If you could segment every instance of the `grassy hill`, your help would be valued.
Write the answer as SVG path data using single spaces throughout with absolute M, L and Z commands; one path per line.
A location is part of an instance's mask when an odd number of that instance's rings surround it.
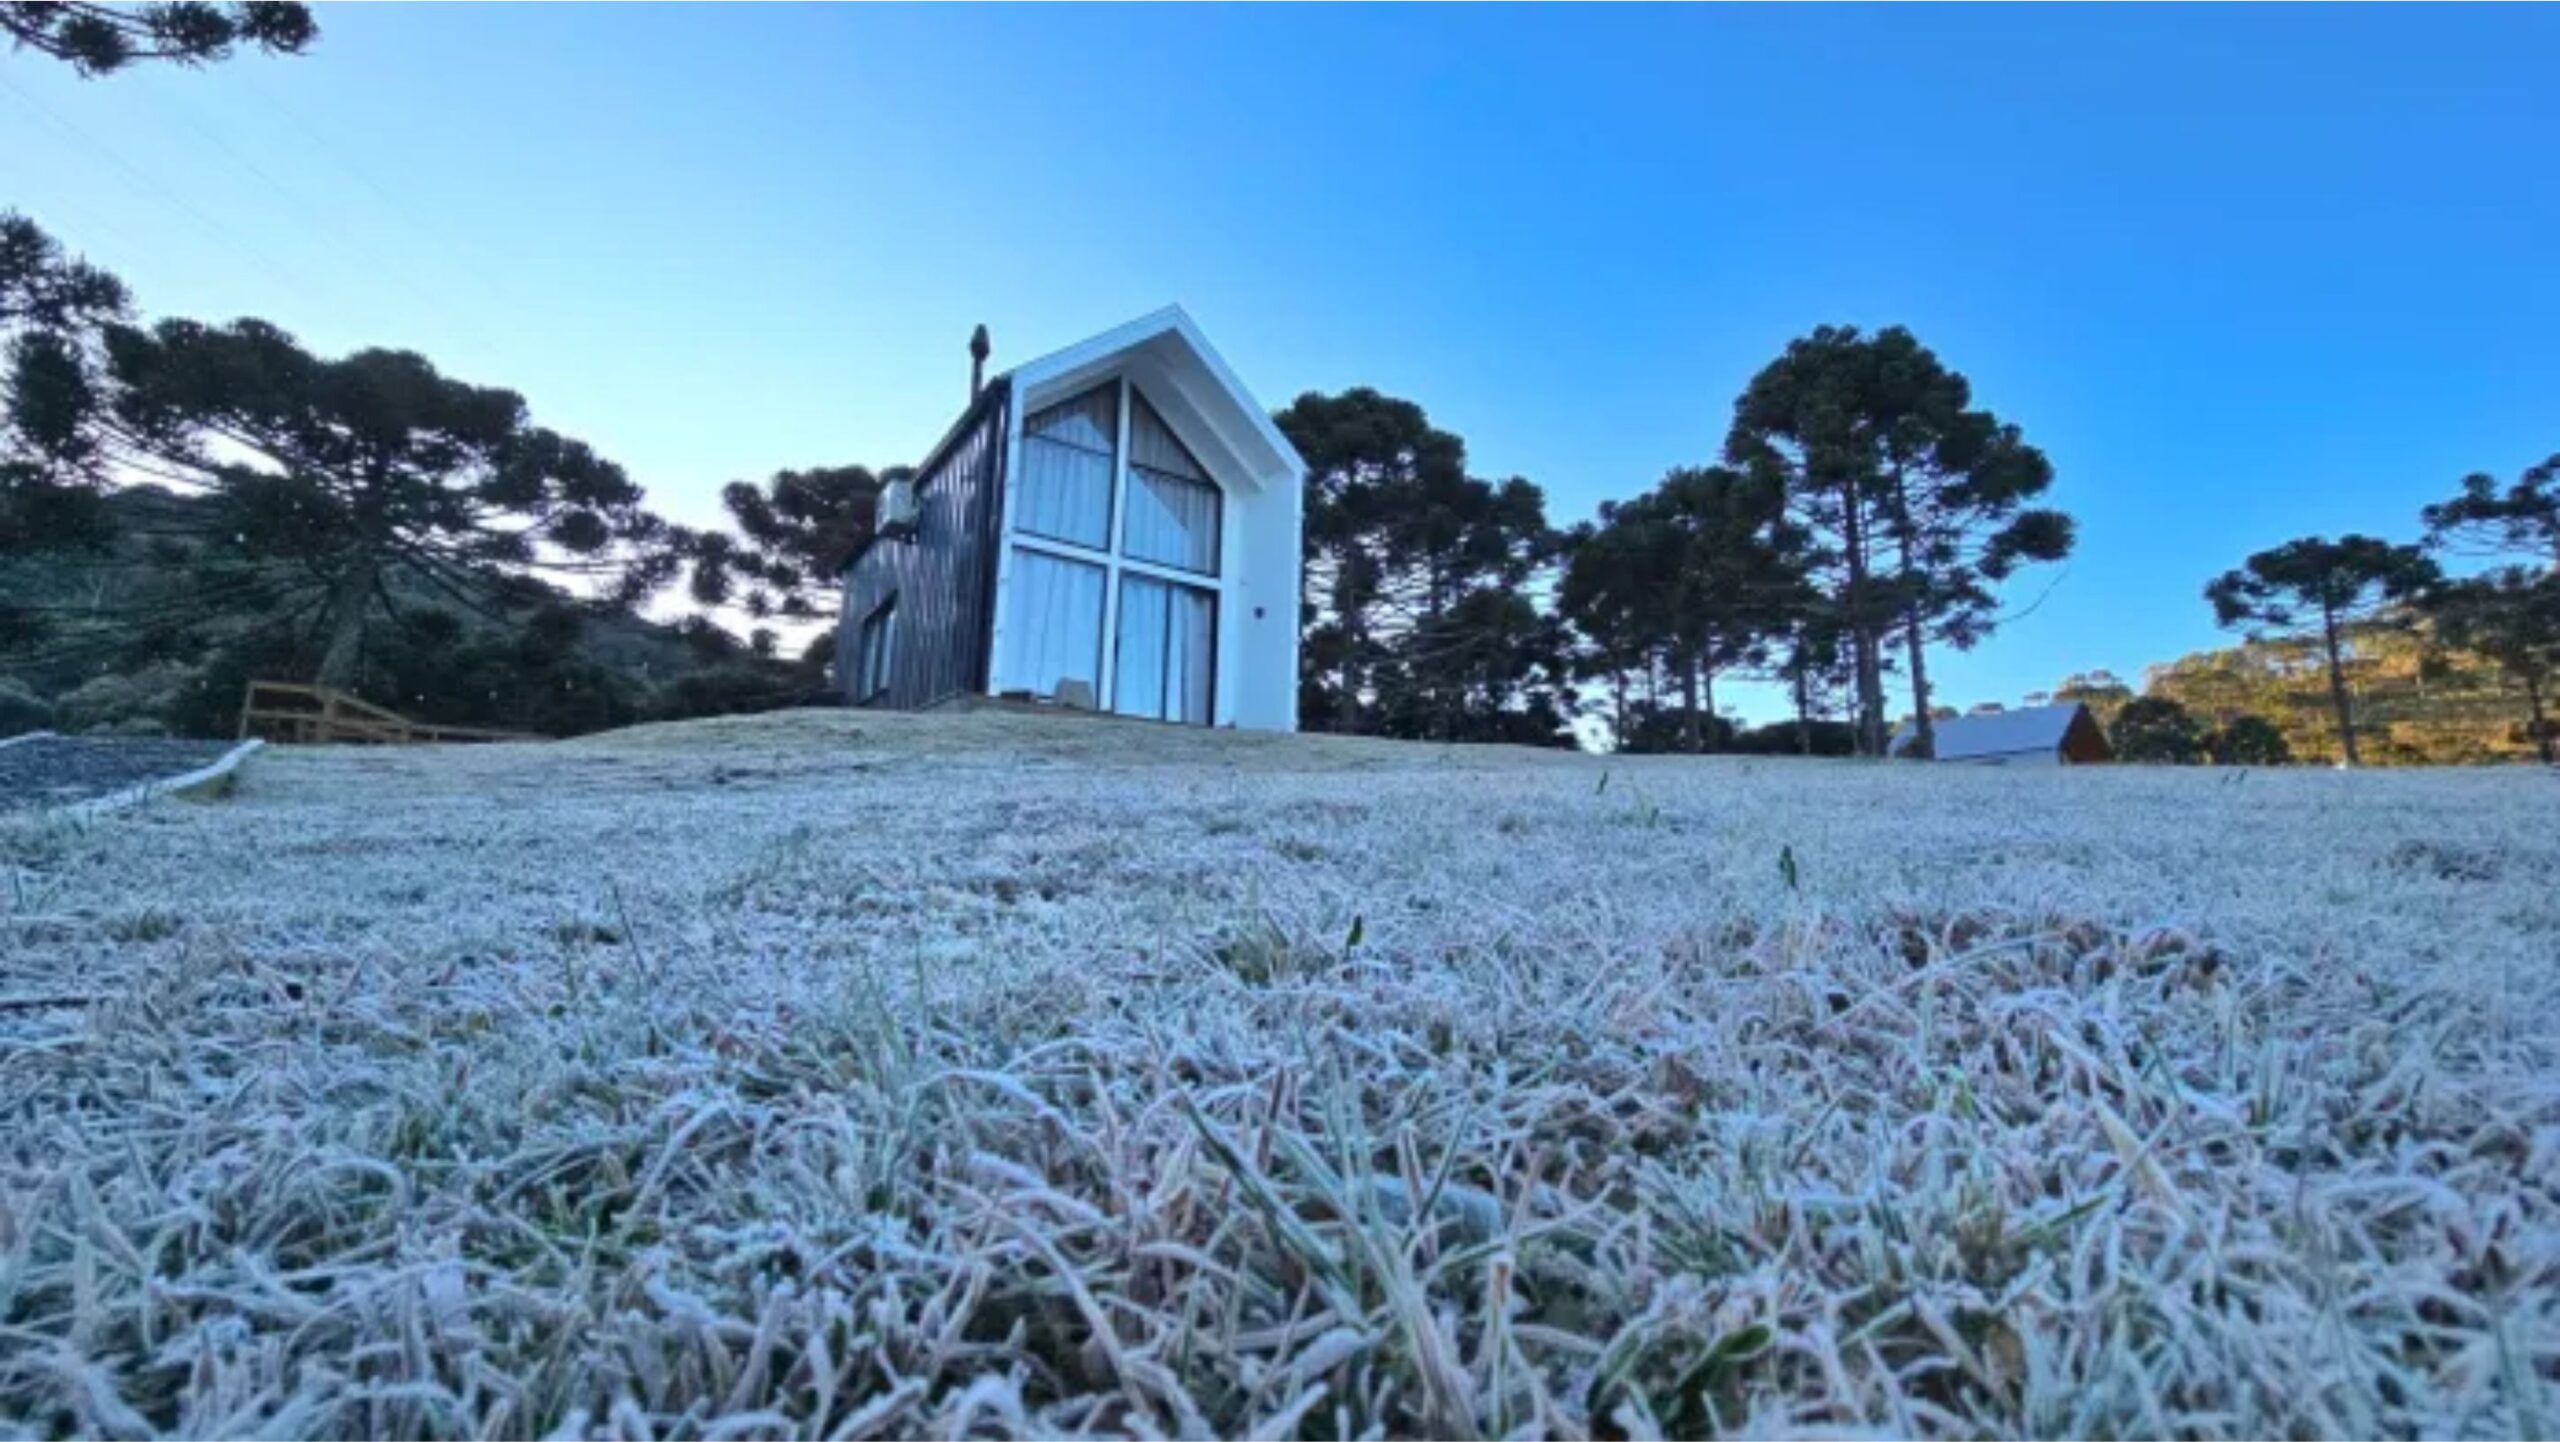
M 2467 764 L 2534 759 L 2525 693 L 2480 659 L 2432 645 L 2421 622 L 2354 627 L 2346 675 L 2367 765 Z M 2309 644 L 2248 642 L 2152 667 L 2145 677 L 2145 693 L 2169 697 L 2217 726 L 2240 714 L 2261 714 L 2279 725 L 2299 761 L 2335 761 L 2341 754 L 2324 660 Z
M 0 917 L 0 1190 L 7 1227 L 0 1412 L 43 1434 L 1258 1435 L 2516 1436 L 2560 1414 L 2548 1340 L 2560 1332 L 2560 906 L 2553 781 L 2534 771 L 2018 771 L 1751 758 L 1642 758 L 1207 732 L 1091 717 L 825 712 L 644 727 L 550 745 L 263 753 L 226 804 L 151 808 L 94 828 L 0 827 L 14 910 Z
M 154 487 L 132 487 L 112 496 L 115 541 L 103 551 L 0 559 L 0 731 L 39 724 L 193 734 L 228 733 L 247 679 L 305 679 L 318 661 L 308 613 L 296 615 L 276 583 L 285 568 L 201 545 L 207 502 Z M 369 627 L 358 693 L 424 720 L 571 735 L 648 719 L 765 708 L 807 700 L 822 679 L 816 670 L 759 658 L 716 627 L 663 625 L 629 614 L 596 611 L 547 586 L 493 583 L 458 595 L 394 580 L 388 607 Z

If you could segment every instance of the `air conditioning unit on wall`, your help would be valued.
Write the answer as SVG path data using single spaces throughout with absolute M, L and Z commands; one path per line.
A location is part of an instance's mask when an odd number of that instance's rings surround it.
M 891 479 L 883 488 L 876 504 L 876 530 L 885 539 L 913 540 L 920 518 L 920 504 L 914 479 L 907 477 Z

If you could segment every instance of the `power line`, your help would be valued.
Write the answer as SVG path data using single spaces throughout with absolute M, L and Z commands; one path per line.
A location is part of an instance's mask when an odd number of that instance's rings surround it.
M 165 94 L 158 96 L 158 112 L 185 125 L 277 197 L 313 230 L 325 230 L 340 243 L 330 248 L 363 257 L 374 265 L 367 274 L 389 278 L 425 309 L 425 313 L 461 323 L 472 339 L 491 349 L 490 338 L 474 318 L 457 313 L 450 297 L 433 296 L 404 270 L 385 263 L 382 245 L 355 233 L 329 208 L 312 204 L 204 122 L 190 107 Z M 368 180 L 368 187 L 378 194 L 386 193 Z
M 353 155 L 324 129 L 312 122 L 248 72 L 242 71 L 237 78 L 272 111 L 313 143 L 314 148 L 381 201 L 385 216 L 408 229 L 410 236 L 428 254 L 446 257 L 455 267 L 452 276 L 468 281 L 490 270 L 453 259 L 477 248 L 410 208 L 409 202 L 379 181 L 365 161 Z M 474 285 L 467 283 L 455 289 L 457 296 L 476 297 L 479 293 Z
M 169 206 L 192 219 L 211 236 L 280 283 L 288 294 L 307 290 L 309 277 L 297 278 L 285 267 L 178 192 L 130 161 L 114 149 L 56 111 L 0 71 L 0 88 L 6 89 L 53 126 L 105 159 L 145 198 Z

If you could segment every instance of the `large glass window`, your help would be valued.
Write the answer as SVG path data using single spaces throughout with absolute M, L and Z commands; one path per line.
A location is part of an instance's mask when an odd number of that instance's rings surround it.
M 1134 385 L 1115 380 L 1025 416 L 1012 511 L 1016 541 L 1010 545 L 997 670 L 1000 689 L 1056 698 L 1078 695 L 1126 714 L 1196 724 L 1212 722 L 1218 596 L 1211 581 L 1196 586 L 1144 571 L 1149 566 L 1211 578 L 1219 573 L 1222 496 L 1206 470 Z
M 1211 718 L 1216 596 L 1208 590 L 1129 573 L 1122 579 L 1117 631 L 1114 709 L 1128 715 L 1206 725 Z
M 1130 480 L 1124 552 L 1133 558 L 1212 576 L 1219 568 L 1220 493 L 1201 466 L 1146 400 L 1133 389 L 1130 422 Z
M 1003 649 L 998 668 L 1006 689 L 1026 689 L 1040 696 L 1056 696 L 1063 681 L 1082 682 L 1087 695 L 1099 701 L 1102 681 L 1101 650 L 1106 568 L 1019 546 L 1013 554 L 1005 604 Z
M 1117 383 L 1109 383 L 1025 417 L 1014 523 L 1022 531 L 1101 551 L 1109 545 L 1117 431 Z

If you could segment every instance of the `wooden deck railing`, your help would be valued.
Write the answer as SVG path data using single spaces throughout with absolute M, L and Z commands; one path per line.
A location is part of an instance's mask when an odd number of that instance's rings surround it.
M 526 732 L 416 722 L 380 706 L 335 689 L 295 683 L 251 681 L 246 688 L 238 733 L 243 740 L 254 736 L 279 744 L 418 744 L 540 740 L 545 738 Z

